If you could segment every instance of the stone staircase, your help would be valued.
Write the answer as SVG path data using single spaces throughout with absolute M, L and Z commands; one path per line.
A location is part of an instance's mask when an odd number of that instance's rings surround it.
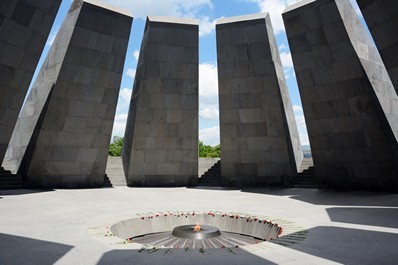
M 296 188 L 300 188 L 317 189 L 317 181 L 313 164 L 312 158 L 304 158 L 301 165 L 299 172 L 296 178 L 295 177 L 294 186 Z
M 112 187 L 123 186 L 127 186 L 121 157 L 108 157 L 108 161 L 106 170 L 106 174 L 105 178 L 104 187 Z
M 222 186 L 221 179 L 221 162 L 219 159 L 216 163 L 201 176 L 198 181 L 198 186 Z
M 22 178 L 21 176 L 12 174 L 11 171 L 6 170 L 5 171 L 3 167 L 0 167 L 0 190 L 18 189 L 22 189 L 23 187 L 22 182 Z

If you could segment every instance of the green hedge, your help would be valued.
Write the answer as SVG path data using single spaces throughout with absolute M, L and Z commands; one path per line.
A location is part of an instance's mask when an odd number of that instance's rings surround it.
M 202 141 L 199 141 L 199 157 L 204 158 L 219 158 L 220 156 L 220 145 L 212 146 L 208 145 L 204 145 Z
M 113 141 L 110 145 L 110 148 L 108 154 L 111 156 L 121 156 L 123 143 L 124 141 L 124 137 L 114 136 Z
M 219 158 L 220 156 L 220 145 L 212 146 L 208 145 L 204 145 L 202 141 L 199 141 L 199 157 L 204 158 Z M 109 155 L 112 156 L 121 156 L 123 143 L 124 141 L 124 137 L 114 136 L 112 143 L 110 144 Z

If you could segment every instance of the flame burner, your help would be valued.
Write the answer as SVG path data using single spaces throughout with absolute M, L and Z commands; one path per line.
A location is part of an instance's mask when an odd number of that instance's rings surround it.
M 197 240 L 201 240 L 220 236 L 221 234 L 220 230 L 214 226 L 202 225 L 198 230 L 198 226 L 192 225 L 185 225 L 183 226 L 179 226 L 174 228 L 172 234 L 174 236 L 180 238 L 192 239 Z

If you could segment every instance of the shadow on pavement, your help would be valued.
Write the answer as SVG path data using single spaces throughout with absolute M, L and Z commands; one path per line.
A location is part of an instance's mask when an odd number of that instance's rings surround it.
M 398 235 L 394 233 L 379 232 L 364 230 L 345 228 L 335 227 L 319 226 L 308 230 L 308 233 L 304 244 L 296 244 L 291 246 L 292 249 L 318 257 L 343 264 L 379 265 L 384 264 L 395 264 L 398 259 L 398 253 L 397 249 L 398 241 Z M 293 234 L 288 236 L 295 236 Z
M 396 228 L 398 228 L 398 208 L 342 208 L 336 207 L 326 209 L 327 212 L 330 218 L 333 222 L 338 222 L 356 224 L 374 226 Z
M 276 265 L 276 263 L 267 260 L 241 249 L 231 249 L 232 253 L 227 249 L 209 250 L 202 253 L 198 250 L 192 250 L 186 251 L 183 249 L 161 249 L 155 252 L 147 251 L 139 252 L 136 250 L 116 250 L 105 253 L 101 259 L 97 264 L 100 265 L 116 264 L 120 265 L 135 264 L 143 265 L 164 264 L 187 264 L 192 265 L 214 264 L 225 265 L 246 264 Z
M 316 205 L 328 205 L 351 206 L 369 206 L 392 207 L 398 207 L 398 194 L 391 193 L 356 191 L 339 191 L 329 190 L 307 189 L 300 189 L 294 188 L 290 189 L 272 188 L 254 188 L 252 189 L 246 188 L 241 190 L 244 192 L 268 195 L 279 196 L 286 196 L 293 199 Z
M 5 196 L 13 196 L 31 194 L 48 192 L 52 192 L 56 190 L 50 189 L 18 189 L 16 190 L 0 190 L 0 195 Z
M 0 233 L 0 264 L 33 264 L 48 265 L 56 263 L 57 261 L 73 248 L 72 246 L 51 242 L 28 238 Z

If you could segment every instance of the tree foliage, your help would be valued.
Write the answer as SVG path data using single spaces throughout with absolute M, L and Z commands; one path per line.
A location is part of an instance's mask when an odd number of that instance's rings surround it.
M 220 145 L 212 146 L 208 145 L 204 145 L 202 141 L 199 141 L 199 157 L 204 158 L 219 158 L 220 156 Z
M 204 145 L 202 141 L 199 141 L 199 157 L 204 158 L 219 158 L 220 156 L 220 145 L 212 146 L 208 145 Z M 124 143 L 124 137 L 114 136 L 112 143 L 110 144 L 109 155 L 112 156 L 121 156 L 123 143 Z
M 114 136 L 112 143 L 110 145 L 109 153 L 107 153 L 111 156 L 121 156 L 123 143 L 124 143 L 124 137 L 116 136 Z

